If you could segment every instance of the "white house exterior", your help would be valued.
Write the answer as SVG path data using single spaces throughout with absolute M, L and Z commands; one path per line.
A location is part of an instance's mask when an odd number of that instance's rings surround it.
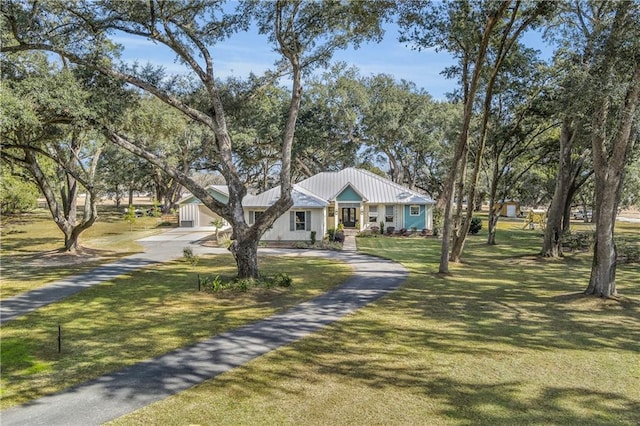
M 304 189 L 298 185 L 293 185 L 292 192 L 293 205 L 291 209 L 276 220 L 270 229 L 263 235 L 262 240 L 271 241 L 290 241 L 309 240 L 311 231 L 315 231 L 318 239 L 322 239 L 326 231 L 326 214 L 329 203 Z M 249 224 L 253 224 L 257 216 L 278 199 L 281 188 L 277 187 L 257 195 L 245 198 L 243 205 L 245 212 L 245 219 Z
M 286 241 L 309 240 L 311 231 L 315 231 L 318 239 L 323 238 L 328 229 L 335 228 L 342 224 L 345 229 L 364 230 L 384 223 L 385 228 L 394 227 L 395 229 L 420 230 L 433 228 L 433 211 L 434 201 L 425 196 L 368 171 L 355 168 L 349 168 L 336 172 L 323 172 L 295 184 L 292 189 L 293 207 L 278 219 L 261 239 L 271 241 Z M 248 195 L 243 201 L 246 221 L 250 224 L 254 223 L 256 216 L 275 202 L 279 196 L 281 188 L 277 187 L 257 195 Z M 186 221 L 201 222 L 206 219 L 191 217 L 198 213 L 187 209 L 187 205 L 195 202 L 189 199 L 190 203 L 181 204 L 180 212 L 184 209 Z M 183 218 L 181 214 L 180 221 L 182 227 Z

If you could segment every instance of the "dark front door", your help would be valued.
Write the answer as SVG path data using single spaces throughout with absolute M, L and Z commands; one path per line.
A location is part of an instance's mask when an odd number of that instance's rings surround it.
M 356 209 L 354 208 L 342 208 L 341 211 L 342 211 L 342 215 L 341 215 L 343 226 L 346 228 L 355 228 L 356 216 Z

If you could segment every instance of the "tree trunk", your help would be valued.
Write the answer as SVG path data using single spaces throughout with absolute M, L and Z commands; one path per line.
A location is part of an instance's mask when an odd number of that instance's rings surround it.
M 548 212 L 543 244 L 541 255 L 547 257 L 558 257 L 562 256 L 561 242 L 563 229 L 563 220 L 572 179 L 571 155 L 573 143 L 575 139 L 575 132 L 573 120 L 569 117 L 566 117 L 563 122 L 560 138 L 560 150 L 558 170 L 554 195 Z
M 78 228 L 71 228 L 69 233 L 65 230 L 63 230 L 65 239 L 64 244 L 64 252 L 74 252 L 78 250 L 79 244 L 79 238 L 80 232 L 77 232 Z
M 596 224 L 596 239 L 590 281 L 585 294 L 609 297 L 617 295 L 615 278 L 616 272 L 616 250 L 614 242 L 614 231 L 616 214 L 624 180 L 625 167 L 633 148 L 636 136 L 633 131 L 637 106 L 640 101 L 640 63 L 636 63 L 634 72 L 624 98 L 621 110 L 616 117 L 617 127 L 614 132 L 609 132 L 607 120 L 611 105 L 607 95 L 602 98 L 593 118 L 592 146 L 594 161 L 596 211 L 594 213 L 594 220 Z M 614 68 L 613 62 L 602 68 L 606 71 Z M 607 141 L 607 134 L 614 134 L 611 141 Z M 621 31 L 619 27 L 615 27 L 611 34 Z M 621 10 L 628 5 L 620 5 Z
M 238 278 L 243 279 L 248 278 L 259 279 L 258 259 L 257 255 L 258 245 L 258 239 L 254 237 L 247 237 L 246 235 L 242 238 L 237 236 L 229 248 L 230 251 L 233 255 L 236 262 L 238 273 Z
M 487 245 L 496 245 L 496 236 L 497 224 L 499 220 L 499 211 L 495 205 L 494 199 L 490 199 L 489 204 L 488 227 L 488 232 Z
M 259 273 L 257 255 L 257 248 L 258 246 L 257 241 L 248 241 L 240 242 L 236 240 L 231 245 L 230 249 L 235 258 L 238 272 L 238 278 L 242 279 L 247 278 L 257 279 L 259 277 Z
M 614 232 L 615 216 L 610 213 L 616 210 L 615 196 L 611 191 L 599 197 L 598 209 L 596 223 L 596 240 L 589 284 L 584 293 L 588 295 L 595 295 L 601 297 L 611 297 L 617 295 L 615 276 L 616 276 L 617 256 L 614 240 Z

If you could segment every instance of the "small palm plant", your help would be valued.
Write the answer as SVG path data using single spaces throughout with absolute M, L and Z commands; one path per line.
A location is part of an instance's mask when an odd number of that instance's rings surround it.
M 218 218 L 210 222 L 211 225 L 215 227 L 215 236 L 216 242 L 220 242 L 218 240 L 218 236 L 219 230 L 221 227 L 222 229 L 223 223 L 222 219 Z

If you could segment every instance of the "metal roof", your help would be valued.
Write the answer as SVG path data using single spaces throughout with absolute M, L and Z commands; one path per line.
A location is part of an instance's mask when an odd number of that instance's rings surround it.
M 323 172 L 299 182 L 297 186 L 304 188 L 324 200 L 333 201 L 349 185 L 361 195 L 368 204 L 435 204 L 430 197 L 418 193 L 366 170 L 354 168 L 347 168 L 336 172 Z
M 292 194 L 293 204 L 292 208 L 321 208 L 328 206 L 328 202 L 318 197 L 314 194 L 298 185 L 294 184 L 292 187 Z M 261 207 L 265 208 L 274 204 L 280 198 L 280 187 L 278 186 L 257 195 L 249 196 L 245 197 L 242 203 L 244 207 Z
M 346 188 L 350 187 L 368 204 L 435 204 L 432 199 L 366 170 L 354 168 L 347 168 L 336 172 L 322 172 L 293 185 L 292 190 L 293 208 L 321 208 L 326 206 L 337 198 Z M 279 186 L 256 195 L 247 195 L 243 200 L 243 207 L 260 207 L 265 208 L 271 206 L 280 197 L 280 188 Z M 212 185 L 206 188 L 211 192 L 213 190 L 228 197 L 228 189 L 226 185 Z M 181 204 L 186 202 L 194 196 L 190 195 L 180 200 Z

